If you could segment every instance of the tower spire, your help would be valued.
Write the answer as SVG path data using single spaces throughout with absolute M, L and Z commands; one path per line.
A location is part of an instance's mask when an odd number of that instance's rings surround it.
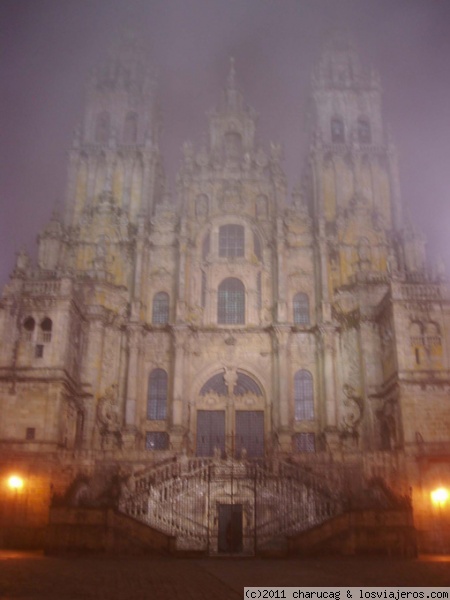
M 235 60 L 233 56 L 230 56 L 230 65 L 229 72 L 227 80 L 227 89 L 230 90 L 236 90 L 236 77 L 235 64 Z

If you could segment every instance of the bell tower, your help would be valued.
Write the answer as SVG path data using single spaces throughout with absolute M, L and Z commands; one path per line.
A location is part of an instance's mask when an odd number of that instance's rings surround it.
M 107 195 L 114 205 L 124 212 L 132 223 L 136 223 L 139 216 L 150 216 L 155 202 L 155 195 L 161 182 L 161 165 L 159 148 L 160 126 L 160 116 L 155 91 L 155 73 L 147 67 L 144 51 L 137 37 L 129 31 L 125 31 L 106 63 L 92 72 L 87 87 L 86 107 L 81 125 L 75 134 L 70 154 L 69 177 L 65 221 L 66 225 L 77 226 L 84 211 L 96 208 Z
M 359 273 L 386 275 L 389 269 L 389 262 L 398 251 L 394 247 L 394 232 L 399 231 L 402 222 L 398 176 L 395 151 L 386 134 L 381 111 L 381 90 L 378 75 L 363 68 L 353 45 L 344 32 L 336 31 L 329 38 L 313 73 L 310 112 L 310 130 L 311 146 L 309 166 L 310 208 L 324 246 L 320 248 L 322 276 L 322 296 L 325 301 L 340 287 L 359 277 Z
M 69 156 L 67 192 L 63 218 L 54 213 L 50 223 L 39 237 L 39 265 L 43 270 L 82 273 L 96 280 L 102 280 L 129 288 L 135 297 L 139 296 L 144 258 L 143 240 L 148 233 L 150 222 L 164 194 L 165 180 L 159 144 L 161 123 L 159 106 L 156 97 L 155 73 L 149 68 L 144 49 L 133 32 L 125 30 L 105 64 L 93 71 L 87 84 L 86 105 L 82 122 L 75 134 Z

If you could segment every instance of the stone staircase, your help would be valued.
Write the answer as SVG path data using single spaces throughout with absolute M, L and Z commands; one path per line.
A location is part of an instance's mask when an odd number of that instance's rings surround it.
M 182 457 L 176 461 L 148 468 L 132 477 L 120 503 L 121 511 L 166 534 L 175 537 L 177 549 L 184 551 L 199 551 L 209 554 L 219 553 L 218 547 L 227 548 L 226 523 L 221 522 L 221 507 L 235 506 L 240 516 L 238 553 L 251 555 L 257 553 L 286 553 L 288 537 L 311 528 L 343 512 L 343 495 L 341 487 L 301 466 L 281 461 L 266 462 L 255 460 L 223 460 L 219 458 L 194 458 Z

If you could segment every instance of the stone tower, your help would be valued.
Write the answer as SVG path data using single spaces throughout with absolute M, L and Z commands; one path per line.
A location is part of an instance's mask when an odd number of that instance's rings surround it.
M 339 511 L 350 492 L 360 501 L 366 483 L 376 476 L 402 496 L 412 490 L 423 548 L 432 546 L 432 512 L 428 499 L 429 489 L 450 478 L 448 445 L 450 422 L 449 289 L 441 271 L 426 268 L 424 239 L 403 215 L 396 154 L 382 117 L 379 77 L 363 68 L 351 42 L 343 32 L 332 33 L 313 71 L 309 111 L 309 152 L 301 181 L 288 201 L 279 145 L 262 146 L 257 140 L 257 116 L 241 93 L 232 59 L 217 108 L 209 114 L 209 132 L 198 148 L 187 142 L 172 198 L 168 192 L 159 147 L 161 126 L 154 73 L 147 68 L 143 50 L 132 34 L 125 34 L 105 65 L 92 73 L 87 87 L 86 110 L 70 150 L 67 194 L 63 217 L 55 214 L 39 236 L 37 266 L 22 252 L 0 303 L 0 444 L 5 456 L 3 470 L 16 463 L 44 487 L 64 491 L 79 474 L 98 482 L 107 471 L 138 473 L 143 489 L 162 475 L 168 462 L 175 464 L 170 481 L 161 479 L 155 498 L 177 497 L 184 548 L 204 547 L 206 537 L 189 532 L 191 525 L 225 548 L 227 519 L 238 519 L 242 541 L 235 546 L 250 551 L 259 534 L 266 544 L 290 534 L 290 513 L 298 515 L 297 530 L 320 521 L 331 507 Z M 254 491 L 258 474 L 266 504 L 258 507 Z M 237 466 L 242 482 L 235 488 L 226 478 Z M 151 514 L 162 516 L 152 525 L 164 527 L 164 503 Z M 134 495 L 127 506 L 134 515 L 143 498 Z M 48 497 L 42 492 L 40 523 L 45 522 Z M 208 496 L 208 509 L 195 498 L 199 488 Z M 210 474 L 221 471 L 228 484 L 219 484 Z

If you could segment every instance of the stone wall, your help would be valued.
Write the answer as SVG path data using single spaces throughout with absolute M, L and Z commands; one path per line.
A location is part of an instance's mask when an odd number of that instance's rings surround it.
M 175 538 L 164 534 L 110 508 L 81 508 L 59 507 L 50 509 L 49 523 L 46 529 L 45 536 L 44 549 L 47 554 L 58 554 L 68 552 L 124 553 L 145 553 L 172 554 L 175 549 Z

